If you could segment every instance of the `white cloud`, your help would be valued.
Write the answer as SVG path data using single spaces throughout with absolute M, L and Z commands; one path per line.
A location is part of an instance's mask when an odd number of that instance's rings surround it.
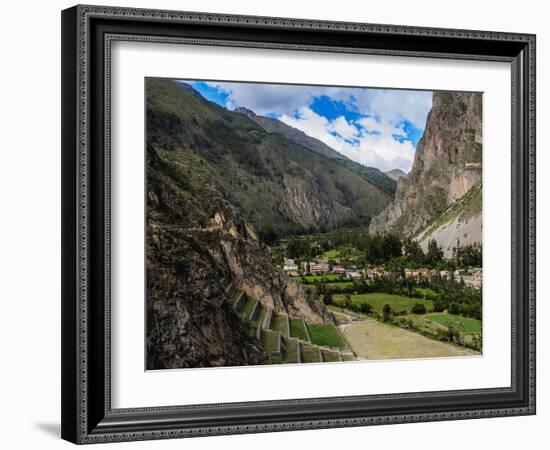
M 351 140 L 357 138 L 359 134 L 359 131 L 355 125 L 349 123 L 344 116 L 341 116 L 336 119 L 330 123 L 330 129 L 346 140 Z
M 220 82 L 207 82 L 208 85 L 228 94 L 226 106 L 231 110 L 241 105 L 261 115 L 275 114 L 282 121 L 325 143 L 337 151 L 360 163 L 385 171 L 398 168 L 408 172 L 412 165 L 415 149 L 407 137 L 406 122 L 419 129 L 424 129 L 428 112 L 431 108 L 432 92 L 422 91 L 362 88 L 348 88 L 313 86 Z M 314 112 L 310 107 L 314 100 L 323 96 L 329 97 L 332 101 L 341 101 L 347 109 L 359 114 L 360 118 L 352 122 L 342 115 L 332 121 Z
M 291 114 L 296 111 L 297 107 L 310 104 L 314 98 L 325 94 L 328 88 L 311 86 L 264 84 L 249 83 L 213 82 L 207 82 L 208 85 L 229 94 L 228 102 L 226 106 L 230 109 L 234 109 L 239 106 L 245 107 L 253 111 L 257 114 L 264 115 L 269 113 L 286 114 Z
M 379 89 L 361 89 L 355 91 L 347 104 L 361 114 L 367 116 L 380 117 L 389 123 L 397 124 L 403 121 L 408 121 L 415 127 L 422 130 L 425 126 L 427 115 L 431 108 L 432 98 L 432 92 L 428 91 L 397 90 Z
M 302 107 L 295 116 L 282 115 L 279 120 L 302 131 L 312 137 L 318 139 L 351 159 L 364 165 L 378 168 L 384 172 L 398 167 L 406 172 L 411 170 L 415 149 L 410 141 L 406 140 L 399 141 L 393 138 L 393 134 L 403 135 L 403 130 L 383 122 L 373 121 L 372 125 L 376 125 L 378 134 L 372 134 L 358 129 L 355 125 L 351 124 L 342 116 L 332 121 L 314 112 L 308 107 Z M 337 137 L 332 132 L 338 132 Z M 336 130 L 342 130 L 341 134 Z M 371 124 L 371 120 L 366 123 Z M 353 142 L 348 141 L 353 138 Z
M 404 128 L 402 123 L 396 125 L 386 120 L 379 118 L 377 119 L 373 117 L 364 117 L 358 120 L 358 122 L 364 129 L 370 133 L 376 133 L 380 134 L 400 136 L 405 137 L 406 135 Z

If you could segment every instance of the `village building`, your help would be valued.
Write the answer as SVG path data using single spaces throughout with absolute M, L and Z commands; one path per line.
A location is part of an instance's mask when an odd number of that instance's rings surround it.
M 347 274 L 349 278 L 356 279 L 361 278 L 362 275 L 361 272 L 357 271 L 347 271 Z
M 328 264 L 322 263 L 310 263 L 310 273 L 315 274 L 323 274 L 329 271 L 329 268 Z
M 283 264 L 283 271 L 291 272 L 298 271 L 298 265 L 296 264 L 294 259 L 286 258 L 285 257 Z
M 334 266 L 332 270 L 333 273 L 336 274 L 344 274 L 346 273 L 346 269 L 342 266 Z

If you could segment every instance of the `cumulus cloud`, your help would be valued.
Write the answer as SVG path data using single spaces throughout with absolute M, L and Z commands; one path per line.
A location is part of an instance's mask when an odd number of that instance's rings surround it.
M 375 167 L 383 171 L 399 168 L 406 172 L 410 171 L 414 158 L 415 149 L 409 140 L 395 140 L 394 135 L 404 136 L 404 129 L 374 119 L 362 118 L 357 122 L 364 122 L 363 126 L 358 127 L 347 121 L 343 115 L 331 121 L 313 111 L 308 107 L 303 107 L 293 116 L 284 115 L 279 118 L 283 123 L 298 129 L 310 136 L 316 138 L 353 160 L 367 166 Z M 371 129 L 377 132 L 372 134 Z
M 427 115 L 431 107 L 432 93 L 428 91 L 421 91 L 363 88 L 349 88 L 314 86 L 221 82 L 207 82 L 207 85 L 225 94 L 227 109 L 234 109 L 239 106 L 246 107 L 257 114 L 275 117 L 284 122 L 325 143 L 337 151 L 362 164 L 375 167 L 385 171 L 398 168 L 408 172 L 413 164 L 415 148 L 409 136 L 410 127 L 422 131 L 425 126 Z M 348 113 L 329 118 L 314 111 L 312 105 L 316 99 L 327 98 L 344 106 L 346 111 L 354 113 L 353 119 Z
M 363 115 L 368 116 L 381 117 L 388 122 L 396 124 L 405 121 L 409 121 L 415 128 L 423 129 L 425 126 L 427 115 L 431 108 L 432 96 L 432 92 L 426 91 L 398 90 L 378 89 L 360 89 L 355 91 L 348 101 L 349 106 Z
M 321 95 L 327 89 L 310 86 L 290 85 L 258 84 L 254 83 L 208 82 L 208 85 L 228 94 L 229 95 L 226 106 L 230 109 L 234 109 L 239 106 L 247 108 L 262 116 L 270 113 L 283 114 L 292 114 L 296 109 L 298 105 L 309 105 L 313 99 Z
M 375 134 L 380 134 L 398 136 L 406 136 L 403 124 L 401 123 L 396 125 L 385 119 L 380 118 L 368 117 L 364 117 L 358 120 L 358 122 L 368 133 Z

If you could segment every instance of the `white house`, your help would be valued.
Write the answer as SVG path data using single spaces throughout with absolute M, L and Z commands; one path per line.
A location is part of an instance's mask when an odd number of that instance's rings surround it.
M 284 261 L 283 267 L 283 271 L 297 271 L 298 269 L 298 265 L 296 264 L 294 259 L 285 258 Z

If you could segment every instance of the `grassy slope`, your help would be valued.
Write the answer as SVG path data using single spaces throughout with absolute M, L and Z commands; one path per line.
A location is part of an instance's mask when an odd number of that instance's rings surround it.
M 290 319 L 290 332 L 292 337 L 305 341 L 309 341 L 305 326 L 304 321 L 301 319 Z
M 311 338 L 311 342 L 316 345 L 323 346 L 333 347 L 337 347 L 342 349 L 346 349 L 347 347 L 345 343 L 337 329 L 334 325 L 328 324 L 308 324 L 308 331 Z
M 474 319 L 464 317 L 446 313 L 433 313 L 431 314 L 427 314 L 425 318 L 447 327 L 452 326 L 457 330 L 464 334 L 481 333 L 481 321 Z
M 409 312 L 415 303 L 422 303 L 426 308 L 429 311 L 433 309 L 433 301 L 391 294 L 381 293 L 368 293 L 366 294 L 361 294 L 351 295 L 351 299 L 352 303 L 357 304 L 369 303 L 376 312 L 381 313 L 385 304 L 389 304 L 394 311 L 398 312 L 405 311 Z M 337 294 L 333 296 L 334 302 L 338 305 L 342 305 L 345 298 L 343 294 Z
M 305 227 L 328 226 L 351 224 L 367 224 L 372 216 L 381 211 L 391 200 L 391 196 L 336 160 L 317 154 L 276 134 L 270 134 L 244 115 L 228 111 L 179 86 L 168 80 L 147 79 L 147 140 L 154 145 L 163 159 L 177 169 L 195 187 L 217 189 L 226 192 L 231 203 L 239 207 L 245 218 L 258 228 L 269 226 L 280 232 L 299 231 Z M 284 205 L 289 205 L 286 196 L 289 189 L 297 189 L 315 197 L 338 223 L 322 223 L 328 216 L 317 222 L 308 216 L 300 217 L 285 211 Z

